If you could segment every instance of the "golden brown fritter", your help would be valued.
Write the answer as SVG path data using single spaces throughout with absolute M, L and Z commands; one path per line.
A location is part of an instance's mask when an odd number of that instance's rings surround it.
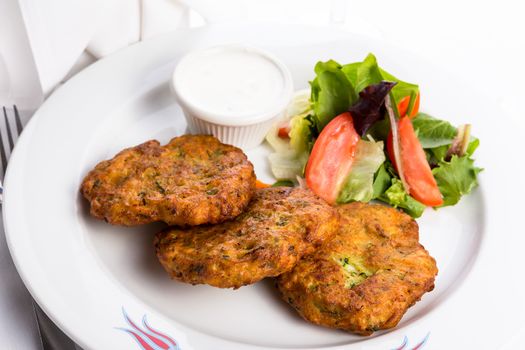
M 334 237 L 338 221 L 336 211 L 322 200 L 306 189 L 282 187 L 259 189 L 245 212 L 232 221 L 212 226 L 202 226 L 185 229 L 171 228 L 159 233 L 154 241 L 159 260 L 172 278 L 192 284 L 207 284 L 222 288 L 235 288 L 254 283 L 266 277 L 275 276 L 290 270 L 303 255 L 312 253 L 317 247 Z
M 161 146 L 157 140 L 151 140 L 137 146 L 123 150 L 112 159 L 101 162 L 85 178 L 81 187 L 81 192 L 90 202 L 92 215 L 113 224 L 130 226 L 162 221 L 172 225 L 196 225 L 208 223 L 218 223 L 235 217 L 243 211 L 249 202 L 255 190 L 255 177 L 252 165 L 241 150 L 233 146 L 222 144 L 214 136 L 196 135 L 185 135 L 172 139 L 166 146 Z
M 433 289 L 437 269 L 435 261 L 418 241 L 418 225 L 410 216 L 390 207 L 356 202 L 338 207 L 342 227 L 334 239 L 317 252 L 301 260 L 292 271 L 277 278 L 277 285 L 285 301 L 295 308 L 303 318 L 315 324 L 336 328 L 369 336 L 374 331 L 395 327 L 409 307 L 418 301 L 423 294 Z

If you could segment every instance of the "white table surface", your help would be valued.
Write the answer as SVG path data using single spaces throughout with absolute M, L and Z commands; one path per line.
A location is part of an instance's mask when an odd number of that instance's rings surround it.
M 505 117 L 513 120 L 525 131 L 525 123 L 521 109 L 522 99 L 525 94 L 525 68 L 525 41 L 522 37 L 525 33 L 524 6 L 520 1 L 503 0 L 499 1 L 454 1 L 450 0 L 432 1 L 403 0 L 399 1 L 384 0 L 368 1 L 332 0 L 346 6 L 344 12 L 346 21 L 340 25 L 342 29 L 385 39 L 414 53 L 456 75 L 490 98 L 479 103 L 499 103 L 507 113 Z M 6 248 L 4 235 L 0 233 L 0 277 L 2 281 L 0 288 L 0 349 L 39 349 L 39 342 L 30 299 L 15 271 Z M 257 7 L 250 10 L 243 20 L 279 20 L 316 25 L 327 25 L 330 19 L 329 1 L 297 0 L 260 0 Z M 221 2 L 222 14 L 217 15 L 217 2 L 213 0 L 186 0 L 210 18 L 215 16 L 216 20 L 231 20 L 227 12 L 230 1 Z M 278 13 L 268 8 L 272 5 L 278 6 Z M 496 121 L 505 122 L 501 116 L 494 116 Z M 471 116 L 475 131 L 476 116 Z M 424 91 L 421 96 L 424 102 Z

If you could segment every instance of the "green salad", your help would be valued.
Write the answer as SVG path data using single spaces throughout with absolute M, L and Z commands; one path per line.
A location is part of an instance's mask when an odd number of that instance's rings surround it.
M 478 173 L 482 170 L 475 166 L 472 156 L 479 144 L 479 140 L 470 134 L 471 125 L 455 126 L 444 120 L 419 112 L 420 94 L 418 85 L 400 80 L 380 67 L 374 55 L 370 54 L 362 61 L 342 65 L 332 60 L 317 63 L 315 67 L 315 77 L 310 83 L 310 89 L 298 92 L 289 107 L 286 119 L 281 121 L 270 130 L 266 138 L 274 150 L 269 156 L 271 168 L 280 185 L 306 185 L 319 196 L 332 204 L 378 200 L 402 209 L 413 217 L 420 217 L 427 206 L 436 208 L 453 205 L 478 185 Z

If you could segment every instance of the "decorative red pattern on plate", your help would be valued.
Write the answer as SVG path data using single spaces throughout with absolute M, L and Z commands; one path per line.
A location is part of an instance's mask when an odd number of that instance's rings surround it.
M 409 337 L 405 336 L 401 345 L 391 350 L 405 350 L 405 347 L 406 349 L 407 350 L 419 350 L 423 348 L 423 347 L 426 343 L 429 337 L 430 333 L 430 331 L 418 344 L 413 347 L 409 349 L 407 348 L 406 347 L 408 346 L 408 338 Z
M 136 325 L 127 314 L 124 308 L 122 308 L 124 318 L 129 325 L 134 330 L 123 328 L 116 328 L 131 335 L 143 350 L 181 350 L 176 341 L 167 335 L 149 326 L 146 315 L 144 315 L 142 321 L 143 329 Z

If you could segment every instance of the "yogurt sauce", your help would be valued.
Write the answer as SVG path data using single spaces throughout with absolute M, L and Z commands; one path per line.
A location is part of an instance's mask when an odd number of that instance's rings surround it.
M 275 113 L 276 109 L 283 108 L 283 98 L 287 97 L 291 88 L 291 80 L 288 71 L 277 61 L 260 50 L 239 46 L 224 46 L 195 52 L 185 57 L 178 65 L 174 75 L 174 86 L 181 102 L 208 115 L 207 120 L 211 116 L 229 119 L 242 119 L 242 124 L 247 122 L 247 118 L 260 119 L 263 115 Z

